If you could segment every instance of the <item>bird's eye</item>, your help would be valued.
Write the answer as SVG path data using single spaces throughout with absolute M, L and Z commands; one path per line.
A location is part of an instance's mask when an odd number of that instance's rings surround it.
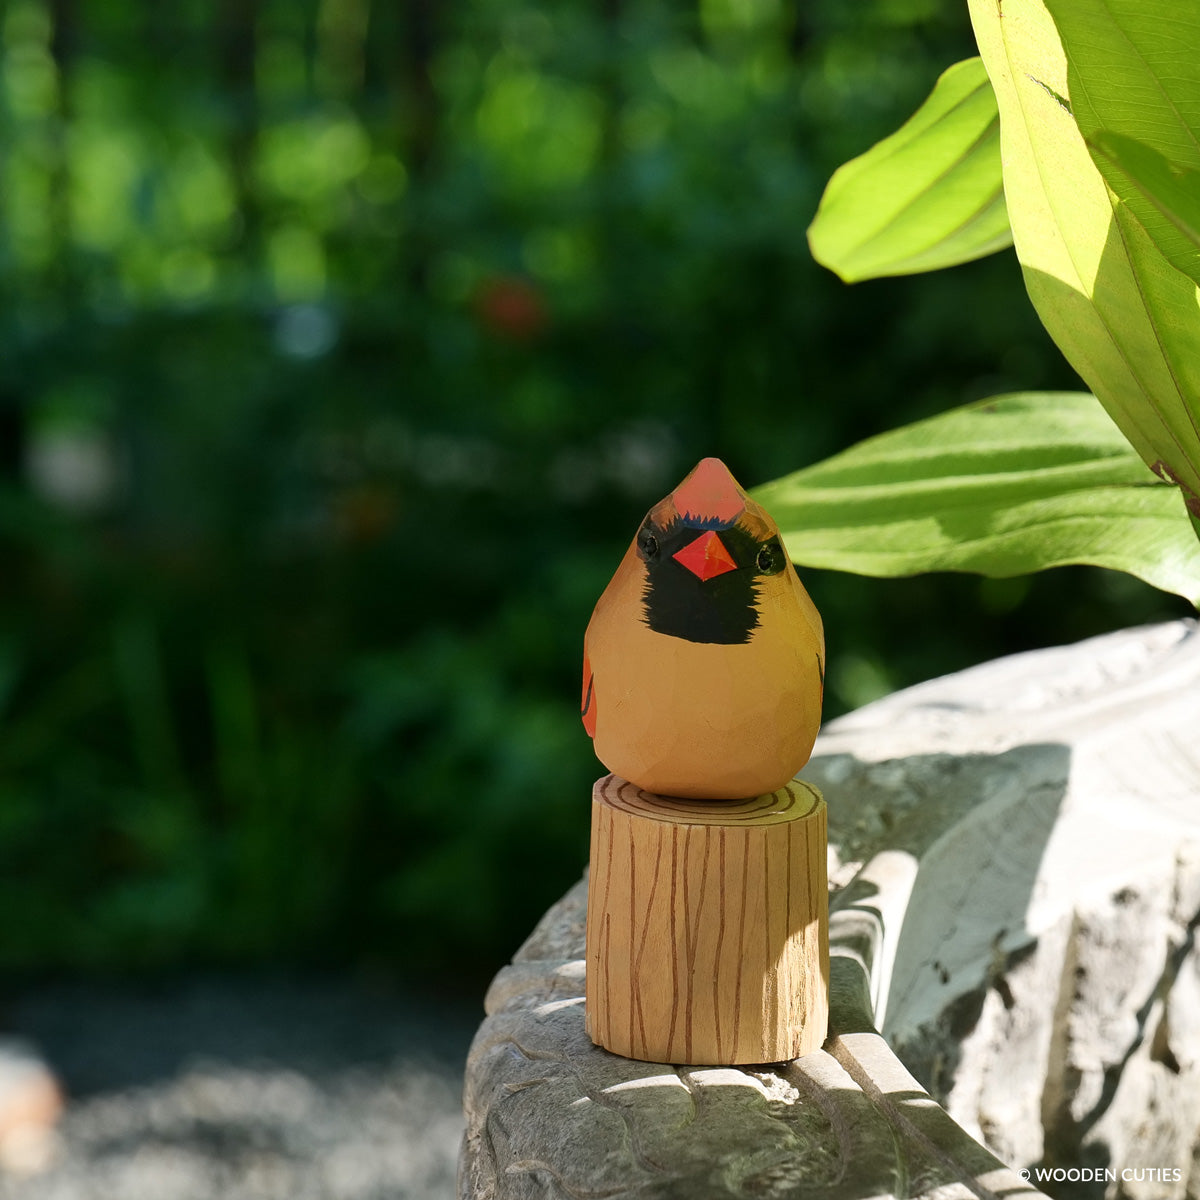
M 778 542 L 773 541 L 760 548 L 756 560 L 759 571 L 766 573 L 777 573 L 783 566 L 783 555 L 782 550 Z
M 659 551 L 659 545 L 657 540 L 653 534 L 645 534 L 641 540 L 641 547 L 644 557 L 651 558 L 655 557 Z

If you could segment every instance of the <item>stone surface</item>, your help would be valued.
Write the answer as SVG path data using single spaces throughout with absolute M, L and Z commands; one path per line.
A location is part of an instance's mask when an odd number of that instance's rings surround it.
M 462 1197 L 611 1197 L 978 1196 L 1035 1192 L 970 1137 L 978 1137 L 1015 1167 L 1109 1167 L 1115 1182 L 1076 1186 L 1072 1196 L 1170 1197 L 1200 1194 L 1200 1173 L 1192 1167 L 1200 1109 L 1200 967 L 1193 939 L 1200 914 L 1200 641 L 1194 622 L 1177 622 L 1006 659 L 904 691 L 830 724 L 802 776 L 821 786 L 830 807 L 831 878 L 845 883 L 832 903 L 831 1038 L 823 1051 L 760 1071 L 698 1071 L 630 1062 L 594 1048 L 583 1031 L 583 883 L 553 909 L 493 985 L 468 1064 L 459 1190 Z
M 1056 1167 L 1105 1166 L 1119 1177 L 1109 1194 L 1184 1197 L 1200 1124 L 1200 966 L 1193 940 L 1200 917 L 1200 637 L 1194 622 L 1177 622 L 1006 659 L 907 690 L 832 724 L 807 775 L 825 791 L 830 809 L 830 837 L 844 862 L 869 861 L 881 850 L 911 855 L 916 870 L 890 972 L 879 972 L 887 1008 L 875 1010 L 887 1041 L 954 1118 L 1012 1164 Z M 1178 1172 L 1178 1180 L 1153 1179 L 1148 1190 L 1133 1176 L 1149 1167 Z

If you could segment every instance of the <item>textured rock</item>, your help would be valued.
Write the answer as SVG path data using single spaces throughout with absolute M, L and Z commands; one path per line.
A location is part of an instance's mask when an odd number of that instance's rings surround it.
M 886 1012 L 875 1011 L 887 1041 L 956 1120 L 1014 1165 L 1107 1166 L 1119 1177 L 1109 1194 L 1184 1196 L 1200 1122 L 1200 968 L 1193 940 L 1200 913 L 1200 638 L 1194 622 L 1178 622 L 1006 659 L 901 692 L 831 725 L 807 776 L 824 789 L 830 808 L 830 836 L 843 860 L 869 861 L 881 848 L 914 856 L 916 875 L 897 940 L 895 965 L 885 983 Z M 1151 1167 L 1179 1171 L 1177 1182 L 1131 1178 Z
M 823 789 L 830 811 L 831 879 L 847 881 L 832 899 L 831 1037 L 824 1050 L 766 1071 L 699 1071 L 631 1062 L 592 1047 L 582 1027 L 584 883 L 553 908 L 493 986 L 468 1065 L 465 1103 L 468 1121 L 458 1181 L 462 1197 L 610 1197 L 978 1196 L 1035 1192 L 970 1137 L 977 1137 L 1013 1166 L 1110 1167 L 1109 1195 L 1154 1198 L 1200 1194 L 1200 1169 L 1192 1166 L 1200 1109 L 1200 967 L 1193 939 L 1200 915 L 1200 642 L 1194 622 L 1177 622 L 1005 659 L 904 691 L 830 724 L 803 775 Z M 1100 1196 L 1104 1183 L 1071 1193 Z

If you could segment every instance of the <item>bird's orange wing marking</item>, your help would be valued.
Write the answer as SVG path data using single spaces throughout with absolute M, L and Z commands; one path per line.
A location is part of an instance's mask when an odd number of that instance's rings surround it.
M 581 705 L 581 716 L 586 731 L 590 737 L 595 737 L 597 711 L 594 690 L 594 678 L 585 646 L 583 668 L 583 683 Z

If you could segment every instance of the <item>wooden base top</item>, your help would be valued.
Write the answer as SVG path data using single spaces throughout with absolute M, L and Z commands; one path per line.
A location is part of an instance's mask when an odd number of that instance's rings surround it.
M 610 774 L 595 783 L 595 798 L 612 808 L 645 819 L 675 825 L 691 825 L 745 827 L 764 826 L 784 823 L 809 817 L 823 801 L 818 789 L 804 781 L 794 780 L 784 787 L 758 797 L 740 800 L 703 800 L 665 796 L 647 792 L 618 776 Z

